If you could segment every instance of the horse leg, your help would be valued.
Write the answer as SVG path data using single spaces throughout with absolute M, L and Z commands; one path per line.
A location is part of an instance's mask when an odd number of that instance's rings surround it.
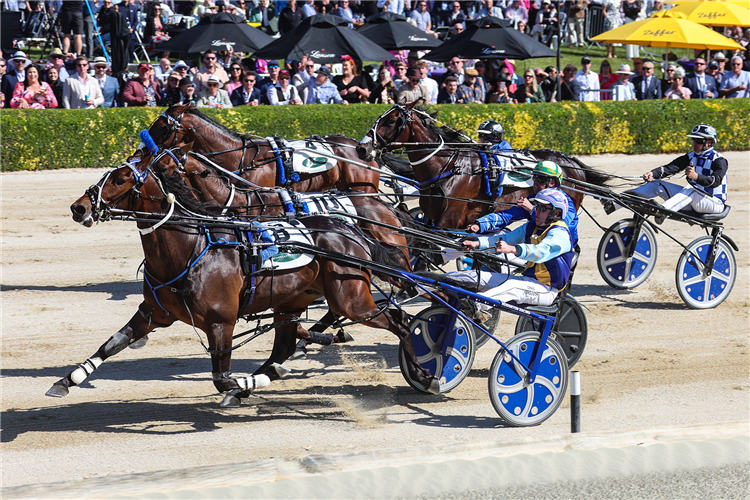
M 69 388 L 80 384 L 98 368 L 105 360 L 121 351 L 131 344 L 141 339 L 157 327 L 152 321 L 150 317 L 146 318 L 139 312 L 135 313 L 128 323 L 111 337 L 90 357 L 65 377 L 54 383 L 52 387 L 46 392 L 46 396 L 57 397 L 65 397 L 69 392 Z M 159 318 L 160 325 L 173 323 L 175 318 Z
M 341 318 L 330 310 L 307 331 L 299 325 L 297 331 L 297 337 L 301 339 L 297 342 L 295 351 L 290 359 L 298 359 L 306 356 L 307 352 L 306 347 L 311 344 L 329 345 L 333 343 L 341 343 L 355 340 L 350 334 L 344 332 L 340 332 L 336 334 L 324 334 L 323 332 Z
M 260 376 L 266 376 L 271 380 L 277 380 L 287 374 L 289 370 L 280 365 L 285 361 L 291 357 L 295 349 L 295 340 L 298 334 L 298 325 L 294 323 L 278 325 L 275 329 L 275 333 L 274 342 L 271 355 L 268 360 L 255 371 L 253 375 Z M 279 312 L 274 315 L 274 323 L 280 323 L 288 319 L 291 315 L 283 312 Z

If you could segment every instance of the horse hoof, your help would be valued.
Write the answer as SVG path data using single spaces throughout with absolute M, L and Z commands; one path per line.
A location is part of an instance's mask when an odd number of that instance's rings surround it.
M 433 377 L 429 385 L 426 389 L 429 393 L 437 395 L 438 394 L 440 394 L 440 383 L 438 379 Z
M 350 342 L 354 341 L 354 338 L 350 333 L 346 332 L 339 332 L 337 335 L 338 342 L 336 343 L 343 343 Z
M 240 407 L 241 400 L 234 395 L 232 392 L 226 394 L 219 407 L 228 408 L 236 408 Z
M 140 349 L 146 346 L 146 345 L 148 341 L 148 336 L 145 336 L 131 343 L 128 347 L 131 349 Z
M 46 396 L 62 398 L 68 395 L 69 391 L 67 387 L 61 384 L 54 384 L 45 394 Z
M 292 370 L 279 363 L 273 363 L 272 366 L 273 368 L 276 372 L 279 377 L 282 378 L 289 374 Z M 269 386 L 270 384 L 270 379 L 269 381 Z
M 306 358 L 307 354 L 306 349 L 302 348 L 303 349 L 297 348 L 294 353 L 290 356 L 290 360 L 302 359 Z

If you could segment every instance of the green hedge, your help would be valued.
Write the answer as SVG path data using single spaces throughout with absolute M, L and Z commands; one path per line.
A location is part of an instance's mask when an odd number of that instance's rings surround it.
M 576 155 L 604 153 L 676 153 L 689 147 L 684 135 L 696 124 L 703 122 L 712 124 L 718 130 L 720 150 L 750 150 L 750 99 L 745 99 L 713 100 L 534 104 L 514 105 L 439 105 L 431 108 L 440 112 L 438 118 L 446 123 L 473 133 L 484 119 L 495 119 L 504 125 L 507 140 L 516 148 L 548 148 Z M 87 110 L 3 110 L 0 116 L 2 171 L 113 166 L 130 154 L 139 141 L 138 132 L 152 123 L 163 110 L 154 108 L 122 108 Z M 205 110 L 207 114 L 233 130 L 263 136 L 276 135 L 288 138 L 304 137 L 313 134 L 326 135 L 341 134 L 360 139 L 388 105 L 360 105 L 354 106 L 312 105 L 314 106 L 244 107 L 227 110 Z

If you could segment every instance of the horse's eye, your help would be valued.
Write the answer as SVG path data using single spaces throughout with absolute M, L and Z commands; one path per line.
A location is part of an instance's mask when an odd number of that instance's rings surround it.
M 126 180 L 123 178 L 119 178 L 114 182 L 118 185 L 122 185 L 125 184 Z

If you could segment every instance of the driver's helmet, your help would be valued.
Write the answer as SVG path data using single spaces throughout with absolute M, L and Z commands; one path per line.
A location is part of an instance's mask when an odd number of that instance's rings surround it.
M 536 165 L 532 173 L 533 177 L 539 179 L 539 183 L 545 185 L 548 183 L 549 179 L 556 179 L 556 186 L 560 186 L 562 182 L 563 176 L 561 168 L 555 163 L 551 161 L 539 161 Z
M 709 139 L 713 140 L 714 145 L 717 140 L 717 133 L 714 127 L 710 125 L 706 124 L 699 124 L 692 129 L 691 133 L 687 134 L 687 137 L 706 140 Z
M 502 126 L 497 122 L 493 120 L 488 120 L 481 123 L 477 131 L 479 135 L 481 140 L 488 142 L 493 142 L 498 143 L 502 141 L 504 132 Z
M 550 222 L 554 220 L 564 220 L 568 211 L 568 203 L 565 195 L 561 190 L 549 188 L 541 191 L 534 196 L 534 201 L 535 205 L 541 204 L 546 205 L 551 205 L 553 208 L 552 213 L 548 215 L 547 222 Z

